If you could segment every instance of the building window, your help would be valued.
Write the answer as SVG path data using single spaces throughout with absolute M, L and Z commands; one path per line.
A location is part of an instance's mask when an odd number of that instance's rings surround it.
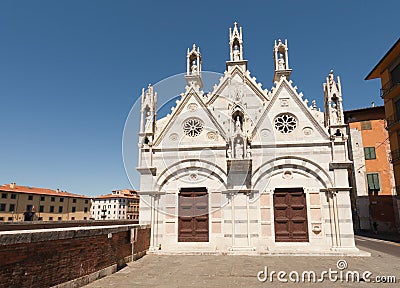
M 55 202 L 55 197 L 51 197 L 51 202 Z
M 275 129 L 284 134 L 287 134 L 292 132 L 297 126 L 297 121 L 295 117 L 293 115 L 289 114 L 282 114 L 278 116 L 277 116 L 274 121 L 274 125 Z
M 8 221 L 12 221 L 14 219 L 12 217 L 8 217 Z
M 63 211 L 63 206 L 59 206 L 58 211 L 60 213 L 64 212 Z
M 73 199 L 72 202 L 75 203 L 76 203 L 76 199 Z
M 86 207 L 84 207 L 84 213 L 87 213 L 88 212 L 88 208 Z
M 88 200 L 86 198 L 85 203 L 86 204 L 88 204 Z
M 72 212 L 76 212 L 76 207 L 72 207 Z
M 54 213 L 54 206 L 50 206 L 49 212 L 52 213 Z
M 368 193 L 370 194 L 377 195 L 380 190 L 379 173 L 368 173 L 367 175 L 368 189 Z
M 11 194 L 11 198 L 10 196 L 11 199 L 16 199 L 16 194 Z
M 6 210 L 6 204 L 2 203 L 0 205 L 0 211 L 2 212 Z
M 10 204 L 9 207 L 9 212 L 14 212 L 15 210 L 15 204 Z
M 75 217 L 71 217 L 71 220 L 75 220 Z
M 60 202 L 64 202 L 64 198 L 62 196 L 59 200 Z
M 58 221 L 61 221 L 62 219 L 62 217 L 58 217 Z
M 194 118 L 193 118 L 186 120 L 183 124 L 183 130 L 185 134 L 191 137 L 195 137 L 199 135 L 202 132 L 204 124 L 203 123 L 201 120 Z
M 33 200 L 33 195 L 29 195 L 28 198 L 28 200 Z
M 7 197 L 7 193 L 2 193 L 1 197 L 2 199 L 6 199 Z
M 364 152 L 366 161 L 367 160 L 376 159 L 375 147 L 364 147 Z
M 33 205 L 27 205 L 26 207 L 26 211 L 32 211 Z
M 4 221 L 4 217 L 0 217 L 0 221 Z
M 40 206 L 39 207 L 39 212 L 44 212 L 44 206 L 42 205 Z
M 40 201 L 45 201 L 45 196 L 41 196 L 40 199 Z
M 87 220 L 87 217 L 84 217 L 84 220 Z
M 49 217 L 49 220 L 52 221 L 53 219 L 53 217 Z
M 372 130 L 372 128 L 371 121 L 361 121 L 361 130 Z

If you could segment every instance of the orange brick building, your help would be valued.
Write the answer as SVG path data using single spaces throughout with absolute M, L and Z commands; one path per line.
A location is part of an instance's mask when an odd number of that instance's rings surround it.
M 353 161 L 353 170 L 350 176 L 352 191 L 352 202 L 353 206 L 355 227 L 362 230 L 394 231 L 399 227 L 397 202 L 395 197 L 396 193 L 393 169 L 391 161 L 391 151 L 390 147 L 389 134 L 386 129 L 385 111 L 384 106 L 380 106 L 347 111 L 345 111 L 345 120 L 349 125 L 350 154 Z

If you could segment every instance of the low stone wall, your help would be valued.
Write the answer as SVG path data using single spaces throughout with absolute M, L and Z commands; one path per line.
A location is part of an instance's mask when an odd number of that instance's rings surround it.
M 8 231 L 0 231 L 0 287 L 79 287 L 97 279 L 113 273 L 125 266 L 127 262 L 145 255 L 150 243 L 150 226 L 133 224 L 131 225 L 121 225 L 86 227 L 78 227 L 47 229 Z

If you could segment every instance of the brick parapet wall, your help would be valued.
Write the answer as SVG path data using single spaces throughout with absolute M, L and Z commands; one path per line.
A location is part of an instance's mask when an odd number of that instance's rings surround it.
M 114 272 L 125 265 L 131 259 L 143 255 L 150 245 L 150 227 L 145 225 L 114 225 L 112 226 L 82 227 L 15 231 L 6 231 L 0 232 L 0 287 L 49 287 L 69 282 L 71 287 L 78 287 L 104 275 Z M 134 245 L 134 255 L 132 255 L 131 230 L 137 228 L 137 236 Z M 82 279 L 73 284 L 76 279 Z

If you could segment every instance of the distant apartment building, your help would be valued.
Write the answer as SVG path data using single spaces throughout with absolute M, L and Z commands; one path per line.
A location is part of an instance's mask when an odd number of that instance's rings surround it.
M 365 80 L 377 79 L 381 79 L 381 84 L 380 95 L 384 101 L 385 113 L 387 124 L 386 128 L 389 134 L 391 150 L 391 160 L 393 165 L 394 175 L 396 186 L 396 197 L 397 206 L 400 206 L 400 37 L 396 42 L 383 57 L 367 76 Z
M 56 221 L 79 220 L 88 220 L 90 217 L 90 198 L 85 196 L 73 194 L 65 191 L 40 188 L 16 185 L 16 183 L 0 185 L 0 222 L 37 221 Z
M 97 220 L 127 219 L 138 220 L 139 218 L 139 196 L 135 190 L 123 189 L 125 190 L 115 190 L 110 194 L 99 196 L 92 198 L 91 213 L 91 218 Z
M 389 134 L 386 129 L 385 112 L 384 106 L 379 106 L 347 111 L 344 112 L 345 121 L 349 126 L 349 152 L 351 160 L 353 160 L 353 168 L 351 172 L 350 179 L 352 189 L 351 195 L 355 228 L 363 230 L 395 231 L 399 225 L 399 216 L 397 202 L 395 197 L 396 193 L 396 188 L 391 160 L 391 151 L 390 147 Z

